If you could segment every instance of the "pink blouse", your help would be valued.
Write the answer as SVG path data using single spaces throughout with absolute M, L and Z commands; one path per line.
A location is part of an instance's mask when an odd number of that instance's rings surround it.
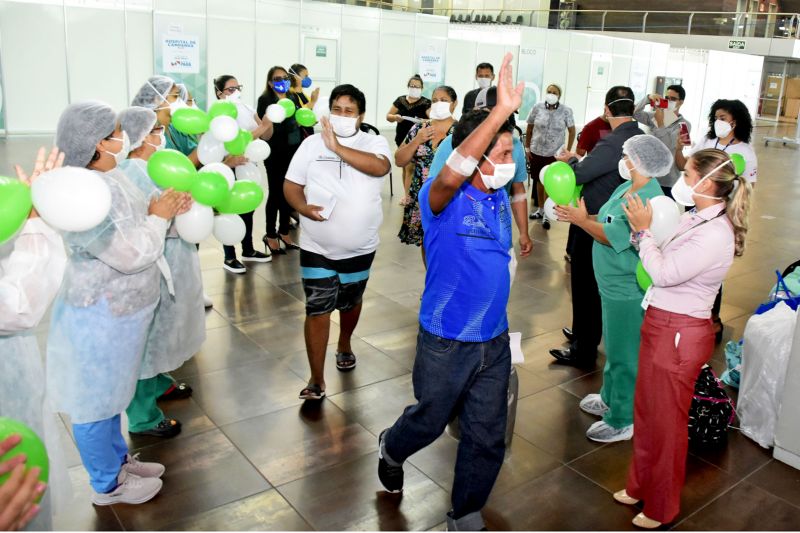
M 668 240 L 663 249 L 659 249 L 651 235 L 646 232 L 639 243 L 640 257 L 645 269 L 653 280 L 649 305 L 668 311 L 687 315 L 697 318 L 708 318 L 718 291 L 733 261 L 735 248 L 733 227 L 728 217 L 722 212 L 726 203 L 719 203 L 698 212 L 692 211 L 684 213 L 674 236 Z

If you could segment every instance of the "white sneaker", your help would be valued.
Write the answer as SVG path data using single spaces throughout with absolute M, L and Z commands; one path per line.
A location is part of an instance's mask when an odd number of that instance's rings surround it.
M 586 434 L 587 438 L 596 442 L 608 443 L 632 439 L 634 431 L 633 424 L 617 429 L 602 421 L 598 421 L 591 425 Z
M 165 467 L 161 464 L 153 462 L 143 462 L 138 459 L 139 455 L 138 453 L 132 456 L 128 453 L 126 463 L 122 465 L 122 469 L 139 477 L 146 478 L 160 478 L 165 471 Z
M 213 302 L 211 298 L 204 292 L 203 294 L 204 306 L 207 310 L 208 309 L 213 307 Z
M 581 400 L 579 405 L 580 409 L 589 414 L 597 416 L 602 416 L 610 409 L 603 401 L 600 394 L 590 394 Z
M 122 503 L 129 504 L 139 504 L 147 502 L 158 494 L 162 487 L 163 483 L 159 478 L 143 478 L 130 473 L 122 469 L 118 477 L 118 485 L 116 489 L 109 493 L 94 493 L 91 499 L 95 505 L 102 506 Z

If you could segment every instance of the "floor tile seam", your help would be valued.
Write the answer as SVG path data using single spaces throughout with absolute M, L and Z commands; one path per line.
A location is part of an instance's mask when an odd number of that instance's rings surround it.
M 729 487 L 723 490 L 718 494 L 702 505 L 697 509 L 693 512 L 688 515 L 678 522 L 672 525 L 669 529 L 672 530 L 685 522 L 690 519 L 694 516 L 703 511 L 713 503 L 722 497 L 730 492 L 735 488 L 745 482 L 746 477 L 738 480 Z
M 269 355 L 257 359 L 235 363 L 225 367 L 219 368 L 205 372 L 195 371 L 190 374 L 180 374 L 181 378 L 190 378 L 208 375 L 209 374 L 233 369 L 267 360 L 276 360 L 281 359 L 287 356 L 288 355 L 281 355 L 277 356 Z M 258 345 L 260 350 L 265 350 Z M 175 374 L 176 370 L 171 373 Z
M 155 442 L 139 447 L 128 447 L 134 450 L 138 453 L 145 451 L 154 447 L 162 445 L 168 442 L 179 442 L 199 436 L 220 429 L 219 427 L 203 409 L 199 404 L 197 404 L 202 413 L 212 422 L 213 426 L 209 428 L 181 437 L 179 435 L 175 435 L 175 439 L 154 441 Z
M 522 440 L 528 444 L 546 453 L 550 456 L 562 466 L 567 466 L 567 463 L 556 457 L 546 450 L 520 434 L 514 431 L 513 436 Z
M 601 443 L 593 442 L 597 447 L 570 460 L 564 463 L 567 467 L 578 461 L 607 447 L 611 446 L 614 443 Z
M 608 502 L 613 503 L 613 495 L 615 491 L 607 489 L 597 482 L 588 476 L 579 471 L 572 466 L 569 463 L 564 466 L 581 477 L 587 480 L 607 493 L 612 496 L 612 501 Z
M 783 501 L 791 506 L 795 508 L 800 509 L 800 505 L 794 503 L 786 499 L 782 496 L 774 493 L 767 489 L 754 484 L 752 485 Z M 742 482 L 747 480 L 754 475 L 759 471 L 767 467 L 771 463 L 776 461 L 781 462 L 774 458 L 770 458 L 770 460 L 743 478 L 742 477 Z
M 110 509 L 114 517 L 117 521 L 121 531 L 129 531 L 125 526 L 116 511 L 114 505 L 109 505 Z

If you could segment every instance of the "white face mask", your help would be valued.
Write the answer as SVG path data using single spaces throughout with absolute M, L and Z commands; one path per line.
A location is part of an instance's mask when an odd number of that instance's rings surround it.
M 478 167 L 478 171 L 484 183 L 487 188 L 497 190 L 503 187 L 514 178 L 516 171 L 516 163 L 508 163 L 496 164 L 489 159 L 486 155 L 482 156 L 494 167 L 494 173 L 491 175 L 485 175 Z
M 422 88 L 410 87 L 408 89 L 408 97 L 413 98 L 420 98 L 422 94 Z
M 679 179 L 673 186 L 671 190 L 674 200 L 681 205 L 687 207 L 695 205 L 694 196 L 710 199 L 721 199 L 721 197 L 710 196 L 695 192 L 696 188 L 705 180 L 711 176 L 716 171 L 729 163 L 728 161 L 717 166 L 699 180 L 698 183 L 693 186 L 689 186 L 685 179 L 685 173 Z
M 491 86 L 491 81 L 492 81 L 490 77 L 479 77 L 478 76 L 477 81 L 479 88 L 483 89 L 488 88 Z
M 160 140 L 158 145 L 155 145 L 149 142 L 145 141 L 144 142 L 149 145 L 155 148 L 156 151 L 163 150 L 166 146 L 166 138 L 164 134 L 162 133 L 163 134 L 159 134 L 159 136 Z
M 335 134 L 340 137 L 350 137 L 356 134 L 356 130 L 357 118 L 340 116 L 339 115 L 331 114 L 329 118 L 332 127 Z
M 241 98 L 241 93 L 238 89 L 231 94 L 228 94 L 225 98 L 226 101 L 233 102 L 239 102 Z
M 628 181 L 632 179 L 631 171 L 628 167 L 626 163 L 626 159 L 623 158 L 619 160 L 618 167 L 618 171 L 620 175 L 624 180 Z
M 442 120 L 450 118 L 452 114 L 450 110 L 451 102 L 440 101 L 432 103 L 430 113 L 430 118 L 436 120 Z
M 667 109 L 674 111 L 676 110 L 677 106 L 677 102 L 675 101 L 668 101 L 668 104 Z
M 549 105 L 554 105 L 558 102 L 559 98 L 557 95 L 551 93 L 547 93 L 544 98 L 545 102 Z
M 104 152 L 113 156 L 118 166 L 122 162 L 128 157 L 130 150 L 130 141 L 126 131 L 122 131 L 122 138 L 109 137 L 109 141 L 110 140 L 122 141 L 122 146 L 119 152 L 115 153 L 107 151 Z
M 727 121 L 717 119 L 714 123 L 714 129 L 715 135 L 719 138 L 723 138 L 727 136 L 733 129 L 731 125 Z

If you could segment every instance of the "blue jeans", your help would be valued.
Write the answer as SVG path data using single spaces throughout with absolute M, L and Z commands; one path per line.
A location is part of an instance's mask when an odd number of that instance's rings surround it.
M 91 486 L 98 493 L 107 493 L 113 491 L 118 485 L 117 479 L 122 466 L 126 462 L 128 447 L 121 433 L 121 418 L 119 414 L 111 418 L 94 422 L 79 424 L 73 424 L 73 434 L 84 466 L 89 474 Z
M 451 501 L 453 506 L 449 517 L 462 530 L 483 528 L 483 522 L 480 513 L 488 498 L 503 462 L 505 449 L 504 441 L 507 419 L 507 396 L 511 358 L 507 331 L 486 342 L 463 342 L 439 337 L 419 328 L 416 357 L 412 375 L 416 404 L 406 408 L 403 414 L 384 435 L 384 457 L 390 464 L 399 465 L 416 452 L 430 444 L 440 436 L 451 419 L 458 415 L 462 437 L 458 447 Z

